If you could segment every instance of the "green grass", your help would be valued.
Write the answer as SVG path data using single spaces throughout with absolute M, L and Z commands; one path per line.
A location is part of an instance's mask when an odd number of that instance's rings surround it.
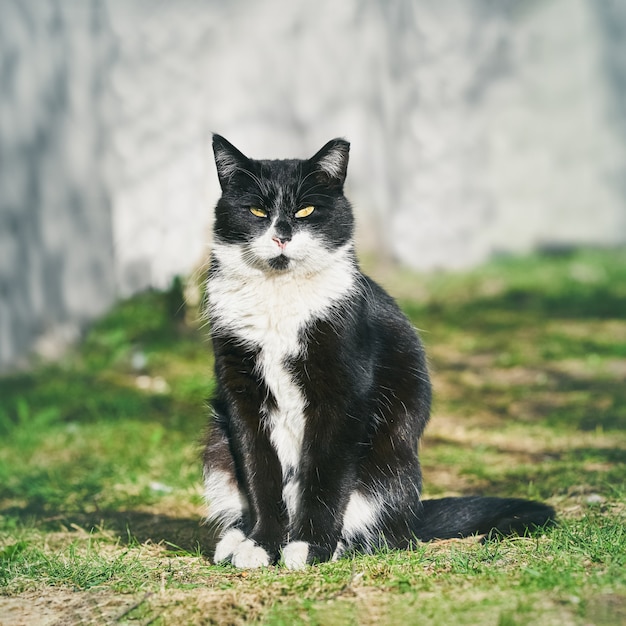
M 395 295 L 422 335 L 429 351 L 435 389 L 434 415 L 421 448 L 426 497 L 480 493 L 545 499 L 558 509 L 560 525 L 545 535 L 481 544 L 473 540 L 425 544 L 412 551 L 360 556 L 294 573 L 278 568 L 245 571 L 213 566 L 208 559 L 213 538 L 203 524 L 200 450 L 212 382 L 212 361 L 205 330 L 195 322 L 198 312 L 184 306 L 179 283 L 167 294 L 146 293 L 123 303 L 92 328 L 81 345 L 59 364 L 38 364 L 32 371 L 0 378 L 0 618 L 21 616 L 22 622 L 153 624 L 490 624 L 504 626 L 527 624 L 619 624 L 626 618 L 626 251 L 583 250 L 565 254 L 498 260 L 470 273 L 422 276 L 370 264 L 367 269 Z

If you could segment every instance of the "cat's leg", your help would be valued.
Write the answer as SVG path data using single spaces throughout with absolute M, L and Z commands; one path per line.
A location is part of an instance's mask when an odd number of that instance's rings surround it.
M 214 420 L 204 453 L 204 478 L 205 496 L 208 506 L 207 521 L 209 525 L 219 528 L 220 538 L 215 548 L 214 559 L 215 563 L 231 560 L 246 538 L 242 529 L 244 525 L 244 518 L 248 509 L 247 499 L 237 483 L 234 461 L 230 452 L 227 437 L 220 427 L 218 420 Z
M 353 548 L 369 552 L 373 546 L 379 544 L 379 524 L 384 508 L 384 503 L 381 498 L 365 493 L 360 489 L 356 489 L 351 492 L 343 514 L 336 513 L 342 520 L 339 530 L 339 540 L 327 542 L 311 535 L 311 542 L 293 540 L 283 548 L 283 563 L 290 569 L 300 569 L 309 563 L 330 560 L 338 560 L 348 550 Z M 334 544 L 334 550 L 329 550 Z
M 339 514 L 332 510 L 335 507 L 322 505 L 326 509 L 325 513 L 320 510 L 313 512 L 312 507 L 305 507 L 310 512 L 303 514 L 311 516 L 310 532 L 306 531 L 302 525 L 297 532 L 292 533 L 293 538 L 282 548 L 282 557 L 284 565 L 291 570 L 301 569 L 310 564 L 323 562 L 338 558 L 344 551 L 346 547 L 343 543 L 339 541 L 340 533 L 339 525 L 330 520 Z
M 221 525 L 222 536 L 216 548 L 215 561 L 229 561 L 237 567 L 246 568 L 266 566 L 276 562 L 286 535 L 287 515 L 282 496 L 282 474 L 280 464 L 266 430 L 260 427 L 261 406 L 267 395 L 260 382 L 244 371 L 246 360 L 238 358 L 233 377 L 240 387 L 247 390 L 228 399 L 218 396 L 213 400 L 214 420 L 205 455 L 207 496 L 216 502 L 213 513 L 209 510 Z
M 209 505 L 208 522 L 220 528 L 220 538 L 216 546 L 213 559 L 215 563 L 230 562 L 238 568 L 251 568 L 270 565 L 274 558 L 269 551 L 255 540 L 250 529 L 248 500 L 237 483 L 234 461 L 230 452 L 227 439 L 216 423 L 211 432 L 205 454 L 205 494 Z
M 242 543 L 247 539 L 242 529 L 244 512 L 247 507 L 244 497 L 236 485 L 232 476 L 219 469 L 211 469 L 206 472 L 205 483 L 205 490 L 206 498 L 209 504 L 208 522 L 220 528 L 220 538 L 216 546 L 214 556 L 214 562 L 217 563 L 232 559 L 233 555 L 239 551 Z
M 309 451 L 308 468 L 304 468 L 300 479 L 306 488 L 301 491 L 298 509 L 290 529 L 290 540 L 282 550 L 283 563 L 290 569 L 299 569 L 308 564 L 328 561 L 343 551 L 344 546 L 339 545 L 342 523 L 350 493 L 353 488 L 353 479 L 355 472 L 350 468 L 349 454 L 330 454 L 331 458 L 325 453 L 330 449 L 323 445 Z
M 280 465 L 274 450 L 265 433 L 256 431 L 254 444 L 241 453 L 241 471 L 247 488 L 249 507 L 250 531 L 234 552 L 231 561 L 234 566 L 244 568 L 267 566 L 277 561 L 280 549 L 286 535 L 287 513 L 282 497 L 282 477 Z

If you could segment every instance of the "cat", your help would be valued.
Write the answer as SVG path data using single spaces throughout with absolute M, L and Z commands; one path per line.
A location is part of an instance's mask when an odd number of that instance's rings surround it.
M 534 501 L 473 496 L 423 501 L 418 443 L 430 416 L 431 390 L 425 352 L 418 334 L 390 296 L 359 269 L 354 250 L 352 208 L 343 191 L 349 156 L 349 142 L 334 138 L 308 160 L 255 160 L 246 156 L 220 135 L 213 135 L 213 149 L 222 194 L 215 209 L 214 238 L 207 282 L 207 310 L 215 358 L 216 392 L 212 401 L 211 422 L 203 456 L 205 493 L 209 508 L 208 519 L 220 531 L 213 560 L 248 569 L 282 562 L 290 570 L 338 558 L 346 552 L 371 552 L 380 548 L 407 549 L 419 542 L 487 533 L 516 534 L 554 521 L 553 508 Z

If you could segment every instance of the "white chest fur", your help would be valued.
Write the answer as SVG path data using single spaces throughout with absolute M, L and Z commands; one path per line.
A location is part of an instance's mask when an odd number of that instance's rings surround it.
M 208 282 L 209 307 L 214 331 L 222 329 L 235 334 L 243 341 L 251 345 L 263 347 L 271 342 L 278 342 L 277 348 L 289 351 L 301 330 L 312 320 L 327 317 L 336 302 L 346 297 L 354 287 L 356 271 L 351 257 L 351 246 L 347 245 L 331 253 L 327 252 L 322 267 L 314 272 L 287 271 L 268 273 L 245 264 L 243 251 L 236 245 L 215 244 L 213 252 L 220 263 L 220 269 Z
M 306 402 L 301 390 L 286 367 L 287 360 L 303 353 L 307 349 L 302 340 L 302 330 L 314 320 L 330 316 L 335 303 L 344 298 L 354 289 L 355 271 L 349 246 L 336 250 L 317 273 L 304 273 L 288 271 L 269 274 L 245 264 L 239 246 L 216 244 L 214 253 L 221 267 L 210 279 L 208 285 L 209 303 L 213 332 L 225 331 L 234 334 L 244 343 L 259 350 L 256 366 L 276 401 L 276 409 L 263 416 L 269 425 L 270 438 L 275 448 L 285 475 L 298 468 L 305 424 L 304 413 Z M 297 487 L 292 480 L 285 488 L 284 498 L 291 513 L 297 505 Z

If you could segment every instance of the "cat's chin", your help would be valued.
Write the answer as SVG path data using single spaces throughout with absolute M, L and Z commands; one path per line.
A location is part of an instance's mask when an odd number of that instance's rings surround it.
M 289 267 L 290 259 L 284 255 L 280 255 L 267 260 L 268 264 L 272 270 L 279 270 L 277 271 L 285 270 Z

